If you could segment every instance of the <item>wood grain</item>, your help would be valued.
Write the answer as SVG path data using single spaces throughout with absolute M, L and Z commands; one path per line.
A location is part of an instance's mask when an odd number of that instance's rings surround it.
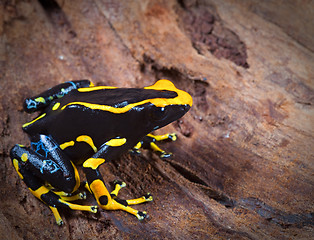
M 313 3 L 309 1 L 291 1 L 283 8 L 277 6 L 275 0 L 266 5 L 253 0 L 239 1 L 228 0 L 224 1 L 164 1 L 160 0 L 144 1 L 83 1 L 51 0 L 47 1 L 6 1 L 0 4 L 0 113 L 1 135 L 0 238 L 5 239 L 219 239 L 310 239 L 314 237 L 313 225 L 314 115 L 314 80 L 313 27 Z M 187 91 L 193 96 L 194 104 L 187 116 L 158 132 L 177 132 L 179 137 L 176 142 L 161 144 L 163 148 L 173 153 L 172 159 L 162 160 L 146 150 L 141 156 L 126 155 L 104 166 L 101 171 L 107 183 L 119 178 L 127 183 L 127 188 L 120 193 L 126 198 L 131 198 L 151 191 L 155 201 L 136 207 L 149 213 L 150 218 L 142 222 L 124 212 L 114 212 L 102 211 L 96 214 L 68 211 L 62 211 L 64 227 L 58 227 L 49 208 L 33 197 L 16 173 L 8 155 L 10 148 L 16 143 L 27 144 L 28 140 L 20 126 L 37 115 L 27 115 L 22 110 L 23 99 L 36 94 L 59 83 L 73 79 L 90 79 L 97 85 L 111 85 L 121 87 L 141 87 L 149 85 L 162 78 L 170 79 L 178 87 Z M 92 196 L 87 196 L 86 204 L 96 203 Z M 307 9 L 303 15 L 300 9 Z

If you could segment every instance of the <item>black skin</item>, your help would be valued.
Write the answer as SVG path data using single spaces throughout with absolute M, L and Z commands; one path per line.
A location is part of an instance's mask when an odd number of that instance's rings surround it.
M 40 95 L 25 100 L 24 106 L 25 112 L 41 111 L 40 117 L 30 123 L 23 125 L 23 130 L 29 135 L 31 142 L 31 148 L 18 145 L 14 146 L 11 151 L 11 158 L 17 171 L 33 194 L 52 208 L 58 224 L 62 224 L 62 220 L 56 211 L 57 207 L 68 207 L 72 209 L 81 210 L 82 205 L 78 207 L 64 201 L 63 193 L 58 194 L 54 191 L 59 190 L 69 193 L 75 192 L 79 185 L 79 179 L 75 165 L 83 164 L 83 169 L 87 178 L 89 191 L 93 192 L 99 205 L 104 209 L 113 210 L 122 209 L 135 215 L 142 220 L 147 214 L 130 208 L 126 209 L 122 206 L 127 206 L 128 200 L 116 200 L 117 193 L 111 194 L 103 193 L 102 189 L 106 189 L 101 175 L 98 168 L 103 162 L 107 162 L 135 146 L 138 142 L 142 141 L 142 145 L 150 145 L 150 142 L 155 142 L 154 137 L 146 137 L 147 134 L 180 118 L 189 110 L 192 104 L 191 98 L 187 93 L 187 101 L 178 97 L 181 92 L 169 85 L 169 89 L 151 89 L 129 88 L 99 89 L 92 91 L 82 92 L 76 89 L 83 87 L 89 87 L 91 83 L 87 80 L 81 80 L 61 84 L 48 90 Z M 132 106 L 130 110 L 121 113 L 94 109 L 76 102 L 92 104 L 99 106 L 110 106 L 116 109 Z M 159 107 L 154 105 L 152 99 L 160 99 L 165 102 L 169 99 L 176 99 L 176 101 Z M 139 203 L 153 200 L 149 193 L 144 198 L 138 199 L 134 202 Z M 87 135 L 90 140 L 78 141 L 78 137 Z M 116 182 L 116 188 L 124 187 L 123 182 Z M 64 143 L 74 142 L 71 146 L 61 147 Z M 55 190 L 45 186 L 47 181 Z M 95 211 L 96 207 L 92 206 L 87 211 Z M 166 87 L 169 81 L 162 80 Z M 165 156 L 169 156 L 165 152 L 160 151 Z M 169 140 L 173 137 L 169 135 Z M 144 140 L 148 143 L 143 144 Z
M 136 108 L 124 113 L 119 114 L 98 110 L 89 109 L 83 106 L 78 105 L 77 107 L 68 108 L 61 110 L 52 111 L 50 106 L 52 106 L 57 102 L 61 103 L 59 109 L 68 102 L 72 102 L 72 98 L 76 100 L 77 91 L 75 90 L 69 94 L 51 103 L 43 112 L 47 114 L 44 118 L 37 121 L 31 125 L 24 128 L 24 130 L 31 138 L 39 134 L 43 134 L 52 137 L 58 145 L 74 139 L 83 134 L 91 137 L 97 149 L 104 143 L 111 139 L 118 137 L 123 137 L 128 140 L 124 147 L 120 149 L 119 155 L 136 145 L 144 136 L 156 129 L 156 127 L 160 128 L 183 116 L 190 108 L 184 105 L 178 106 L 167 106 L 163 112 L 158 108 L 151 104 L 146 104 L 142 109 Z M 74 162 L 80 162 L 93 154 L 93 152 L 90 146 L 84 142 L 76 143 L 73 147 L 64 149 L 64 153 Z M 106 161 L 111 160 L 107 156 Z M 80 132 L 76 131 L 80 128 Z M 115 158 L 119 156 L 111 156 Z

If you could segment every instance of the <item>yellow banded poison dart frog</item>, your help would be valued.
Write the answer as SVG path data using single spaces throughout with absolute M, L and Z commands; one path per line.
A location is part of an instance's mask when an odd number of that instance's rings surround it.
M 100 165 L 117 157 L 129 149 L 138 152 L 140 147 L 149 146 L 162 157 L 171 156 L 156 145 L 156 141 L 168 139 L 175 141 L 176 134 L 154 135 L 149 133 L 168 124 L 182 117 L 192 106 L 192 98 L 187 92 L 177 89 L 169 80 L 159 80 L 152 86 L 141 88 L 120 88 L 104 86 L 95 86 L 88 80 L 80 80 L 60 84 L 34 97 L 26 99 L 24 103 L 24 110 L 29 113 L 36 111 L 41 111 L 40 115 L 32 121 L 23 125 L 23 129 L 29 136 L 31 143 L 31 147 L 26 147 L 22 145 L 15 145 L 11 150 L 10 155 L 14 166 L 19 176 L 25 183 L 33 195 L 48 205 L 54 214 L 57 224 L 62 225 L 63 223 L 57 208 L 65 207 L 75 210 L 97 212 L 97 206 L 87 206 L 70 203 L 70 201 L 86 198 L 86 194 L 77 192 L 80 182 L 80 178 L 76 166 L 81 165 L 86 176 L 87 182 L 85 186 L 95 197 L 99 206 L 106 210 L 124 210 L 134 215 L 140 220 L 146 218 L 146 212 L 138 211 L 128 206 L 154 200 L 149 193 L 140 198 L 129 200 L 122 200 L 117 197 L 120 188 L 125 187 L 125 182 L 115 181 L 115 188 L 112 192 L 108 191 L 99 170 Z

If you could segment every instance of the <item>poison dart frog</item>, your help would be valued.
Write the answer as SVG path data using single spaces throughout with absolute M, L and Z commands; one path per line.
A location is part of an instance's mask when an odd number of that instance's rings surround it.
M 115 181 L 114 191 L 109 192 L 98 167 L 130 149 L 137 153 L 141 147 L 149 146 L 163 158 L 171 156 L 156 145 L 156 141 L 169 139 L 175 141 L 176 134 L 154 135 L 150 133 L 182 117 L 192 107 L 192 98 L 187 92 L 177 89 L 172 82 L 165 80 L 159 80 L 154 85 L 142 88 L 119 88 L 107 86 L 95 86 L 88 80 L 78 80 L 60 84 L 34 97 L 26 99 L 23 108 L 28 114 L 37 111 L 41 112 L 37 118 L 23 125 L 23 130 L 29 135 L 31 146 L 15 145 L 11 150 L 10 155 L 14 166 L 19 176 L 25 183 L 33 195 L 50 207 L 58 225 L 64 224 L 57 209 L 62 207 L 96 213 L 99 206 L 106 210 L 122 210 L 132 214 L 141 220 L 147 216 L 147 212 L 137 211 L 129 206 L 154 200 L 150 193 L 137 199 L 123 200 L 117 197 L 119 190 L 127 184 L 121 181 Z M 95 196 L 98 206 L 88 206 L 71 203 L 71 201 L 86 198 L 86 194 L 78 191 L 80 180 L 77 167 L 81 165 L 87 180 L 85 187 Z

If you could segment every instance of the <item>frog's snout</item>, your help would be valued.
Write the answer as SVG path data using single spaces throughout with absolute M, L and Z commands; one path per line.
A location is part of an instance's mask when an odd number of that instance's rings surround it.
M 181 109 L 183 110 L 181 111 L 188 112 L 191 107 L 189 104 L 184 104 L 186 105 L 182 105 Z

